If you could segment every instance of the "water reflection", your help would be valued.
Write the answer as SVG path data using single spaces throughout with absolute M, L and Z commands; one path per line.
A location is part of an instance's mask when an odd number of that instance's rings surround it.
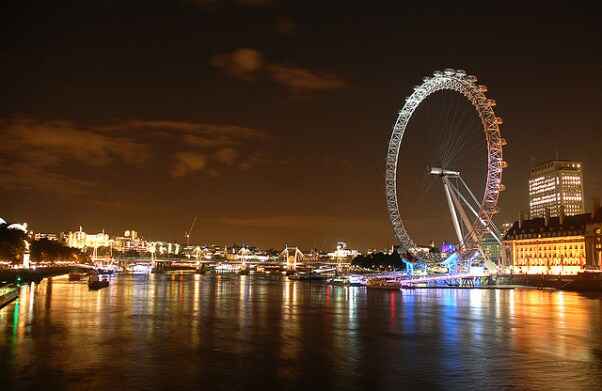
M 367 389 L 398 389 L 403 386 L 425 389 L 549 388 L 600 389 L 602 385 L 602 299 L 569 293 L 532 290 L 418 290 L 405 292 L 370 290 L 359 287 L 342 287 L 291 281 L 281 277 L 177 274 L 116 276 L 109 288 L 90 292 L 85 283 L 72 283 L 64 276 L 21 287 L 20 299 L 0 311 L 0 377 L 10 387 L 58 389 L 86 387 L 106 389 L 145 388 L 196 389 L 200 385 L 210 389 L 250 388 L 277 389 Z

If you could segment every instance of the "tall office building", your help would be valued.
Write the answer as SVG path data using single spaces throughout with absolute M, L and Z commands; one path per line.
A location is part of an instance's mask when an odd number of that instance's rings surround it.
M 565 215 L 575 215 L 584 213 L 583 189 L 583 174 L 581 162 L 560 160 L 553 160 L 538 165 L 531 169 L 529 183 L 529 196 L 530 218 L 545 217 L 546 210 L 549 210 L 550 216 L 558 216 L 563 206 Z

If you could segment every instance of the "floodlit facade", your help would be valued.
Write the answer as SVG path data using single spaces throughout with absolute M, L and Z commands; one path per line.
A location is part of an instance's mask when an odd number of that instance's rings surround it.
M 69 232 L 66 239 L 67 246 L 80 249 L 90 248 L 107 247 L 111 246 L 112 241 L 106 233 L 89 234 L 85 233 L 80 225 L 79 231 Z
M 564 275 L 569 274 L 575 274 L 588 268 L 600 268 L 602 264 L 602 211 L 599 207 L 591 213 L 568 216 L 561 215 L 557 217 L 543 216 L 545 217 L 517 221 L 504 237 L 504 247 L 510 262 L 510 270 L 515 273 Z
M 573 161 L 554 160 L 543 163 L 531 169 L 529 183 L 529 204 L 530 218 L 544 217 L 547 209 L 552 217 L 559 216 L 561 208 L 564 208 L 564 214 L 568 216 L 584 214 L 583 186 L 583 170 L 581 162 Z
M 336 250 L 327 254 L 330 259 L 335 260 L 352 259 L 360 255 L 359 251 L 347 248 L 347 244 L 344 242 L 338 242 L 337 245 Z
M 60 236 L 55 233 L 35 233 L 34 236 L 34 240 L 38 240 L 45 239 L 53 241 L 58 241 Z
M 587 227 L 585 238 L 586 251 L 587 269 L 602 270 L 602 222 L 596 224 L 592 224 Z
M 145 252 L 149 251 L 149 247 L 147 242 L 134 230 L 126 230 L 123 236 L 119 236 L 114 238 L 114 244 L 113 248 L 118 251 L 125 252 L 133 251 L 136 252 Z
M 586 226 L 585 235 L 585 240 L 587 267 L 589 269 L 602 270 L 602 210 L 600 207 L 600 199 L 595 197 L 592 210 L 597 211 L 592 217 L 592 222 Z
M 180 252 L 181 246 L 176 243 L 165 242 L 159 241 L 154 241 L 152 242 L 146 242 L 146 250 L 149 252 L 154 254 L 158 256 L 165 255 L 178 255 Z

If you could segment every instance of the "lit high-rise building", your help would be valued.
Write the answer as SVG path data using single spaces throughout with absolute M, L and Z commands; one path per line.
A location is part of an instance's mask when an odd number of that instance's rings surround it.
M 529 202 L 530 218 L 544 217 L 547 209 L 552 217 L 560 215 L 560 208 L 563 207 L 565 215 L 571 216 L 584 213 L 583 188 L 583 178 L 582 163 L 574 161 L 552 160 L 538 165 L 531 169 L 529 183 Z

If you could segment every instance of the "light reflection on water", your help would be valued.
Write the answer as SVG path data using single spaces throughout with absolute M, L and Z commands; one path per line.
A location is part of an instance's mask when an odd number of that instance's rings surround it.
M 84 283 L 71 283 L 64 276 L 21 287 L 20 299 L 0 311 L 0 384 L 13 388 L 78 389 L 251 389 L 397 389 L 410 386 L 419 389 L 602 389 L 602 301 L 600 297 L 588 298 L 574 293 L 531 290 L 419 290 L 405 292 L 373 290 L 289 281 L 282 277 L 178 274 L 116 276 L 109 288 L 90 292 Z

